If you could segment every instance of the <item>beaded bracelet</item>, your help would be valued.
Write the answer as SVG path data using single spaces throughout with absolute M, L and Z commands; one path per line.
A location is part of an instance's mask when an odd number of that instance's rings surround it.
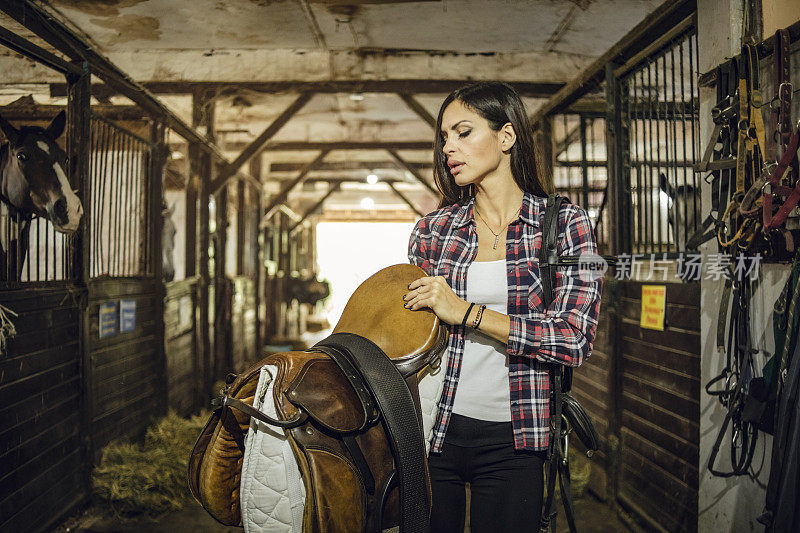
M 466 325 L 467 320 L 468 316 L 471 311 L 471 310 L 475 304 L 473 303 L 471 303 L 462 321 L 462 327 L 465 327 Z
M 472 325 L 473 328 L 476 329 L 480 323 L 482 318 L 483 311 L 485 310 L 486 306 L 487 305 L 481 305 L 479 309 L 478 310 L 476 317 Z

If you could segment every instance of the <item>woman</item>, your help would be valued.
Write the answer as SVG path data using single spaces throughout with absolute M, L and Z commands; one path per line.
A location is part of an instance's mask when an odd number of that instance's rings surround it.
M 407 309 L 431 309 L 450 329 L 444 389 L 438 407 L 429 462 L 433 493 L 432 532 L 463 532 L 465 516 L 465 482 L 471 485 L 470 519 L 472 532 L 538 531 L 542 505 L 543 467 L 549 442 L 549 377 L 544 362 L 578 366 L 590 353 L 596 329 L 600 297 L 600 281 L 583 281 L 574 268 L 558 268 L 554 302 L 544 310 L 537 258 L 541 239 L 540 226 L 551 185 L 542 182 L 536 171 L 532 135 L 523 104 L 511 86 L 495 82 L 480 82 L 458 89 L 446 98 L 438 114 L 434 158 L 434 177 L 443 198 L 438 209 L 418 221 L 409 240 L 409 260 L 430 274 L 411 283 L 404 298 Z M 559 252 L 570 256 L 597 252 L 590 220 L 585 210 L 565 202 L 558 216 Z

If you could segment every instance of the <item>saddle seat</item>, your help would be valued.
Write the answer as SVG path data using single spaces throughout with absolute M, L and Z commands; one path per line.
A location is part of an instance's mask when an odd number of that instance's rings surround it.
M 283 430 L 291 445 L 306 488 L 306 501 L 303 517 L 303 531 L 375 531 L 397 525 L 399 510 L 397 480 L 392 478 L 396 467 L 389 438 L 380 410 L 353 373 L 344 371 L 331 356 L 331 350 L 322 342 L 308 350 L 270 354 L 231 381 L 223 395 L 252 406 L 262 366 L 269 365 L 274 369 L 273 401 L 279 420 L 288 425 Z M 387 267 L 364 281 L 351 296 L 329 340 L 340 334 L 358 335 L 374 343 L 391 361 L 407 384 L 415 405 L 417 418 L 421 425 L 418 377 L 425 369 L 437 367 L 447 339 L 447 330 L 431 310 L 412 311 L 404 307 L 403 296 L 412 281 L 426 275 L 418 266 L 406 264 Z M 215 519 L 226 525 L 242 526 L 242 515 L 239 495 L 245 436 L 251 424 L 251 415 L 228 405 L 223 397 L 222 405 L 215 410 L 198 438 L 189 460 L 189 484 L 193 495 Z

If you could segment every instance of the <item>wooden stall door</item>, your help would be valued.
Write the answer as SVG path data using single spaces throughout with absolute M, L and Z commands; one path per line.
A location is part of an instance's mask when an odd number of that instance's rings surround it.
M 600 323 L 592 354 L 575 373 L 573 393 L 590 414 L 601 437 L 601 450 L 593 458 L 593 470 L 589 488 L 598 496 L 619 505 L 645 526 L 658 526 L 668 531 L 697 531 L 698 495 L 700 364 L 700 283 L 663 283 L 666 287 L 665 327 L 663 331 L 641 328 L 640 323 L 643 282 L 607 280 L 604 289 Z
M 63 512 L 89 497 L 89 463 L 86 456 L 83 416 L 86 406 L 82 376 L 82 359 L 80 334 L 81 302 L 85 297 L 85 290 L 71 284 L 66 287 L 29 288 L 0 292 L 2 304 L 18 314 L 13 319 L 17 333 L 16 337 L 10 340 L 0 361 L 0 398 L 5 399 L 0 409 L 0 531 L 45 531 Z

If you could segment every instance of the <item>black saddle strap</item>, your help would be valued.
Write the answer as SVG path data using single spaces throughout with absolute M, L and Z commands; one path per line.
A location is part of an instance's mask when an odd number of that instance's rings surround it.
M 547 483 L 547 493 L 543 508 L 540 529 L 545 531 L 549 528 L 552 533 L 556 533 L 555 485 L 558 476 L 562 489 L 562 500 L 571 532 L 575 531 L 574 517 L 571 496 L 564 494 L 564 487 L 569 490 L 569 473 L 562 470 L 568 466 L 566 443 L 562 448 L 562 416 L 563 396 L 571 386 L 571 369 L 559 364 L 552 364 L 549 369 L 552 378 L 553 414 L 551 421 L 553 432 L 548 452 Z M 557 246 L 558 228 L 558 215 L 561 205 L 568 199 L 557 194 L 553 194 L 548 197 L 542 225 L 542 240 L 538 258 L 543 292 L 543 303 L 546 309 L 553 302 L 556 283 L 555 270 L 556 266 L 577 264 L 575 258 L 566 256 L 559 257 Z
M 335 333 L 315 345 L 335 348 L 344 354 L 358 371 L 376 402 L 383 420 L 394 459 L 400 499 L 400 512 L 399 527 L 400 533 L 427 533 L 429 529 L 430 505 L 430 490 L 426 475 L 426 456 L 423 432 L 412 395 L 404 379 L 393 363 L 377 345 L 362 336 L 350 333 Z

